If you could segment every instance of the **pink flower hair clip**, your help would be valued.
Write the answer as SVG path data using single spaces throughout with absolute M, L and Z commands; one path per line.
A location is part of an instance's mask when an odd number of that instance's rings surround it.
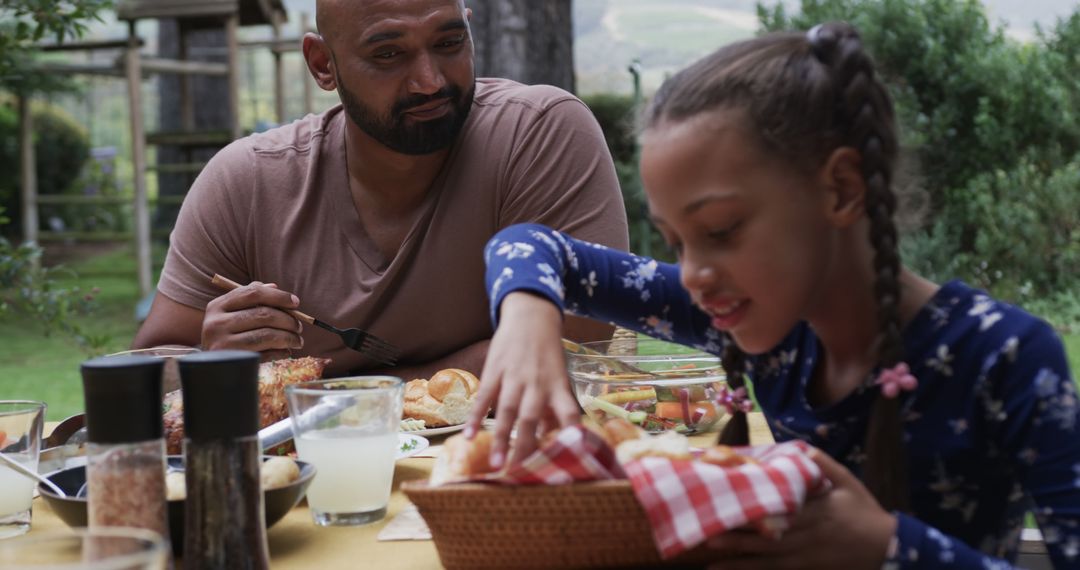
M 741 386 L 733 391 L 726 385 L 721 387 L 716 402 L 730 414 L 733 415 L 737 412 L 747 413 L 754 409 L 754 405 L 748 396 L 747 388 Z
M 875 383 L 881 386 L 881 392 L 884 397 L 889 398 L 894 398 L 899 395 L 901 391 L 912 391 L 916 389 L 918 385 L 917 379 L 911 374 L 908 366 L 905 362 L 901 362 L 890 368 L 882 369 Z

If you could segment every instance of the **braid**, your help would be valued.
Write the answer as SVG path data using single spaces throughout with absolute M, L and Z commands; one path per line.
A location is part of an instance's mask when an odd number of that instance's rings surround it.
M 745 367 L 746 355 L 739 349 L 734 340 L 729 337 L 726 345 L 721 356 L 721 363 L 726 375 L 727 382 L 730 389 L 735 390 L 745 386 Z M 746 413 L 740 410 L 735 410 L 718 437 L 718 443 L 726 445 L 749 445 L 749 428 Z
M 838 96 L 835 121 L 841 128 L 843 144 L 859 149 L 862 158 L 861 167 L 866 186 L 865 206 L 870 222 L 870 239 L 874 249 L 875 295 L 878 306 L 879 335 L 876 344 L 880 367 L 892 367 L 904 358 L 899 315 L 900 288 L 899 283 L 900 263 L 897 244 L 897 232 L 893 217 L 897 204 L 890 185 L 897 151 L 893 112 L 887 93 L 875 77 L 872 61 L 862 48 L 861 40 L 856 30 L 847 24 L 832 23 L 814 27 L 808 35 L 814 55 L 829 68 Z M 907 462 L 902 439 L 899 399 L 877 395 L 872 409 L 865 444 L 867 458 L 863 468 L 864 481 L 885 509 L 907 510 L 908 498 Z

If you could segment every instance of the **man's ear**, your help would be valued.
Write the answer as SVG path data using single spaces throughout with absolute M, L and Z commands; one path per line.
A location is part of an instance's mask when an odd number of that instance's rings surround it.
M 310 73 L 319 87 L 326 91 L 333 91 L 337 89 L 335 70 L 335 64 L 329 47 L 323 37 L 315 33 L 308 32 L 304 35 L 302 43 L 302 51 Z
M 852 147 L 840 147 L 832 152 L 820 170 L 819 179 L 826 193 L 825 207 L 827 217 L 840 227 L 846 227 L 852 225 L 865 215 L 866 183 L 861 170 L 861 154 Z

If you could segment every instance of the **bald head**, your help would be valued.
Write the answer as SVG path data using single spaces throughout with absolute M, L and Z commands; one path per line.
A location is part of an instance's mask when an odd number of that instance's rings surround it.
M 319 34 L 328 39 L 340 37 L 343 32 L 353 35 L 381 22 L 422 18 L 449 6 L 455 7 L 463 17 L 466 11 L 465 0 L 316 0 L 316 24 Z

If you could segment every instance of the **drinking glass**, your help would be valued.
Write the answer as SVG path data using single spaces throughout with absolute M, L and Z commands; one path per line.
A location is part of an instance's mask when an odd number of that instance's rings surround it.
M 180 389 L 180 380 L 177 359 L 190 354 L 200 352 L 197 348 L 180 345 L 163 345 L 142 349 L 135 349 L 114 353 L 106 356 L 120 356 L 133 355 L 157 357 L 165 360 L 162 375 L 162 392 L 167 393 Z
M 307 492 L 308 503 L 316 525 L 358 525 L 378 521 L 385 516 L 392 484 L 399 429 L 403 405 L 403 383 L 400 378 L 385 376 L 364 376 L 296 384 L 286 387 L 290 415 L 294 431 L 294 440 L 300 459 L 316 465 L 317 474 Z
M 33 471 L 37 471 L 46 407 L 45 402 L 24 400 L 0 400 L 0 452 Z M 0 539 L 21 535 L 29 531 L 34 482 L 0 461 Z
M 74 533 L 31 535 L 8 541 L 0 542 L 0 567 L 8 570 L 166 570 L 168 553 L 161 535 L 148 530 L 119 527 L 101 527 L 93 529 L 75 529 Z

